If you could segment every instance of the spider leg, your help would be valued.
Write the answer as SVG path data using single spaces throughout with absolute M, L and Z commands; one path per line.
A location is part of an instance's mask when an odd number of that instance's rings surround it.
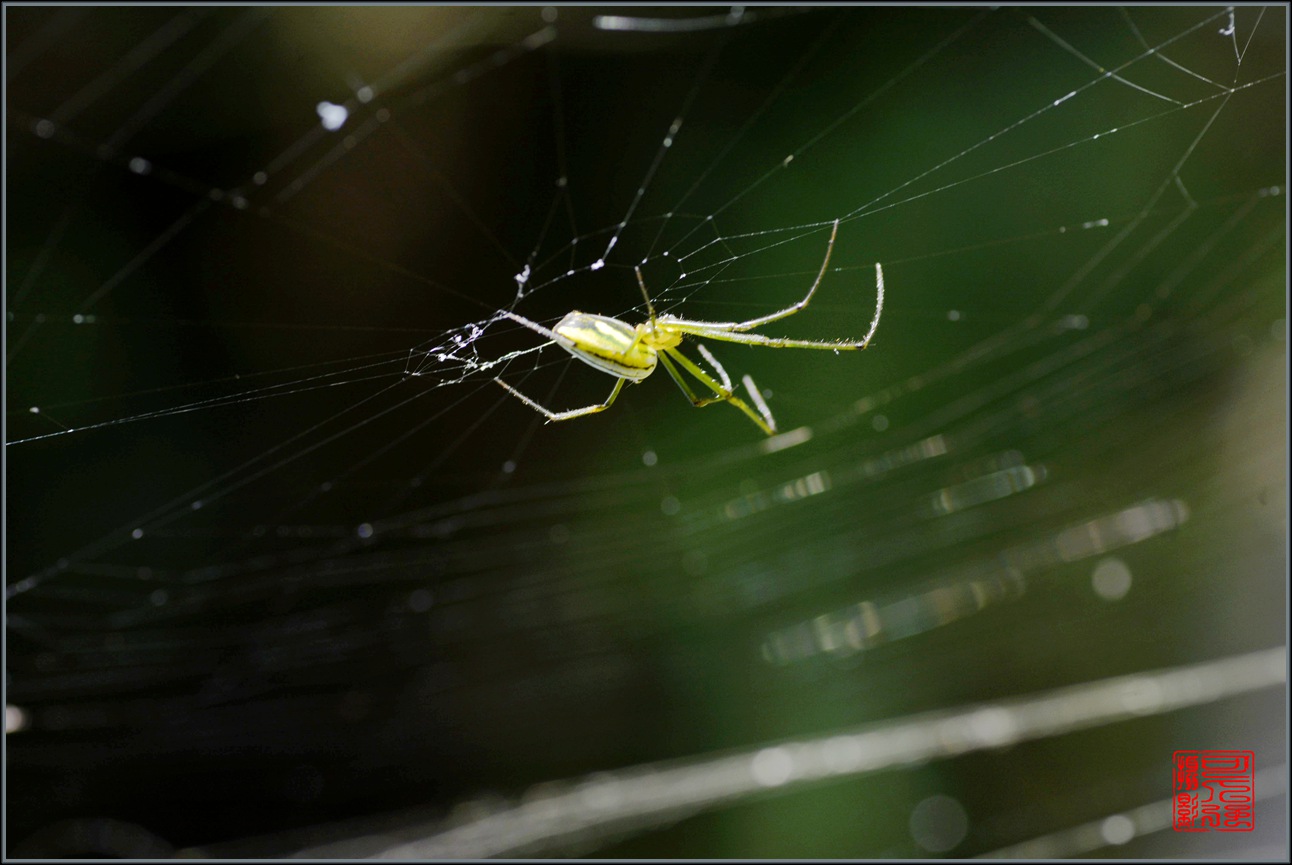
M 749 396 L 764 421 L 774 430 L 777 428 L 775 418 L 771 416 L 771 411 L 758 388 L 753 381 L 753 376 L 746 375 L 739 379 L 744 383 L 744 389 L 749 391 Z M 696 342 L 695 346 L 718 374 L 722 379 L 722 386 L 730 395 L 731 389 L 731 377 L 726 375 L 726 371 L 714 356 L 704 347 L 704 343 Z
M 825 255 L 818 274 L 805 296 L 799 301 L 779 311 L 760 317 L 738 323 L 732 330 L 744 331 L 756 328 L 768 323 L 790 316 L 807 307 L 821 283 L 827 271 L 840 221 L 836 219 L 833 224 Z
M 685 394 L 695 407 L 703 407 L 718 402 L 724 401 L 725 397 L 719 396 L 708 398 L 699 398 L 683 377 L 673 362 L 663 352 L 657 356 L 665 369 L 673 380 Z
M 769 426 L 775 431 L 776 425 L 770 409 L 758 388 L 750 375 L 746 374 L 742 378 L 742 382 L 758 410 Z
M 664 353 L 658 355 L 666 370 L 686 395 L 695 407 L 703 407 L 721 402 L 728 401 L 732 393 L 729 379 L 720 365 L 705 351 L 706 357 L 713 361 L 723 379 L 722 387 L 714 387 L 716 396 L 703 398 L 696 395 L 692 389 L 673 362 Z
M 801 348 L 831 350 L 858 350 L 866 348 L 876 330 L 882 313 L 884 298 L 884 278 L 881 264 L 876 263 L 877 302 L 874 316 L 865 337 L 860 340 L 822 341 L 779 338 L 741 332 L 730 323 L 714 323 L 673 318 L 666 316 L 660 318 L 661 324 L 669 330 L 703 337 L 720 341 L 780 348 Z
M 769 427 L 775 430 L 776 424 L 771 412 L 751 376 L 747 374 L 742 377 L 742 382 L 745 386 L 759 413 Z M 720 376 L 724 393 L 731 394 L 733 390 L 730 378 L 721 363 L 701 344 L 697 343 L 697 349 L 711 366 Z
M 705 322 L 706 326 L 719 331 L 731 331 L 740 332 L 750 330 L 792 315 L 807 307 L 826 274 L 840 222 L 836 219 L 833 224 L 825 255 L 818 274 L 805 296 L 797 302 L 776 312 L 756 318 L 738 322 Z M 669 326 L 692 323 L 685 320 L 666 315 L 661 318 Z
M 719 374 L 725 391 L 732 392 L 732 385 L 729 377 L 724 368 L 720 363 L 702 344 L 697 344 L 697 349 L 714 370 Z
M 634 269 L 638 283 L 646 303 L 650 319 L 652 323 L 656 320 L 656 313 L 645 285 L 643 277 L 639 266 L 635 266 Z
M 743 412 L 769 436 L 776 433 L 776 425 L 773 417 L 759 395 L 755 397 L 762 414 L 736 396 L 730 388 L 711 376 L 675 348 L 662 349 L 658 356 L 664 363 L 665 368 L 691 400 L 696 407 L 702 407 L 722 401 L 728 402 Z M 717 395 L 711 398 L 698 398 L 681 377 L 677 369 L 672 365 L 675 362 Z M 746 375 L 743 381 L 753 394 L 755 390 L 752 379 Z M 724 379 L 728 380 L 724 369 L 721 374 Z M 706 357 L 712 358 L 706 351 Z
M 549 421 L 562 421 L 576 418 L 600 412 L 610 407 L 618 395 L 626 379 L 619 378 L 607 399 L 602 403 L 560 412 L 554 412 L 538 403 L 498 378 L 494 381 L 525 404 L 546 416 Z
M 524 317 L 507 310 L 500 310 L 499 314 L 516 322 L 544 336 L 550 340 L 563 345 L 570 344 L 568 339 L 559 335 L 553 331 L 538 324 Z

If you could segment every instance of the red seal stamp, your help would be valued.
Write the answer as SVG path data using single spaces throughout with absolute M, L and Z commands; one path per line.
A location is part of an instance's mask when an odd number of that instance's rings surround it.
M 1172 816 L 1174 830 L 1182 832 L 1234 831 L 1252 831 L 1254 827 L 1254 752 L 1233 750 L 1182 750 L 1173 753 Z

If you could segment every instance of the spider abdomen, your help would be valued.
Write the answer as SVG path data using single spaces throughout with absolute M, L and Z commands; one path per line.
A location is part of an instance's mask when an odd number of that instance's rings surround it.
M 636 382 L 643 380 L 651 374 L 657 365 L 656 351 L 644 341 L 635 327 L 612 317 L 571 311 L 552 330 L 559 337 L 558 344 L 578 359 L 606 373 Z

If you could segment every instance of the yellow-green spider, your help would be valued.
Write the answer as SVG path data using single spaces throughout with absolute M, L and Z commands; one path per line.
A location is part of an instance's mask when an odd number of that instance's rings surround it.
M 877 299 L 874 316 L 866 336 L 858 341 L 815 341 L 772 337 L 748 332 L 805 309 L 825 276 L 840 222 L 835 220 L 820 271 L 805 296 L 796 303 L 771 314 L 739 322 L 712 322 L 686 319 L 667 314 L 656 315 L 639 268 L 634 268 L 649 314 L 649 321 L 634 326 L 611 317 L 574 311 L 566 315 L 552 330 L 507 310 L 500 314 L 542 335 L 583 362 L 618 379 L 605 402 L 556 413 L 528 397 L 500 379 L 494 380 L 511 394 L 552 421 L 565 421 L 609 409 L 626 381 L 641 382 L 661 363 L 696 408 L 726 401 L 742 411 L 769 436 L 777 432 L 775 420 L 749 374 L 741 379 L 758 411 L 735 395 L 726 370 L 701 343 L 696 348 L 717 374 L 717 379 L 677 350 L 686 334 L 715 340 L 775 348 L 801 348 L 839 351 L 866 349 L 877 327 L 883 307 L 884 282 L 881 264 L 875 264 Z M 689 373 L 715 395 L 698 397 L 682 376 L 679 368 Z

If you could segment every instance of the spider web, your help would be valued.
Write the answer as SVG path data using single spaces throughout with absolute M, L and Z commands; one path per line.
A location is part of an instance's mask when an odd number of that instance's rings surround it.
M 797 9 L 67 9 L 7 6 L 6 659 L 8 834 L 35 856 L 188 848 L 205 855 L 445 856 L 522 855 L 893 857 L 1022 851 L 1067 856 L 1122 843 L 1128 856 L 1220 855 L 1207 838 L 1160 832 L 1174 749 L 1256 748 L 1262 796 L 1281 796 L 1286 488 L 1286 16 L 1283 8 Z M 884 316 L 868 351 L 838 354 L 707 343 L 735 380 L 750 373 L 781 426 L 772 439 L 722 404 L 696 412 L 664 375 L 625 390 L 607 413 L 554 425 L 497 388 L 499 375 L 556 411 L 603 401 L 613 382 L 501 314 L 506 309 L 549 326 L 574 308 L 638 322 L 647 314 L 632 270 L 640 266 L 656 310 L 707 322 L 756 318 L 800 299 L 817 274 L 834 219 L 841 222 L 827 274 L 809 308 L 759 331 L 799 339 L 858 338 L 874 315 L 876 261 L 888 282 Z M 1286 849 L 1286 828 L 1263 798 L 1250 849 Z

